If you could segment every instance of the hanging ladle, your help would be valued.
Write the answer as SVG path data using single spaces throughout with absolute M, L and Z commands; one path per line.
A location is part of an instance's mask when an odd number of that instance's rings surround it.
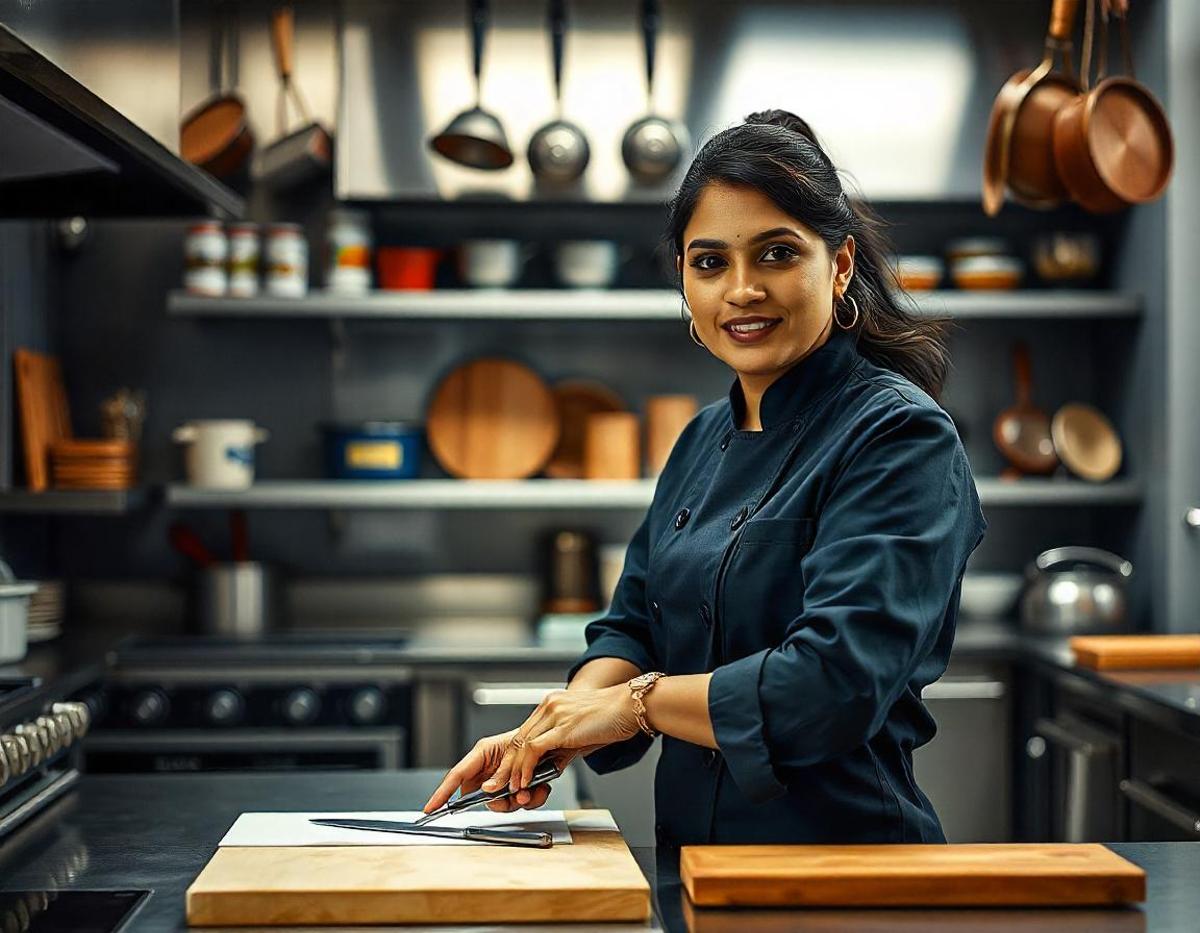
M 533 135 L 528 146 L 527 156 L 533 173 L 539 180 L 560 184 L 572 182 L 581 176 L 590 159 L 590 148 L 584 133 L 577 125 L 562 118 L 562 71 L 566 21 L 565 0 L 549 0 L 549 23 L 552 39 L 556 113 L 556 118 L 540 127 Z
M 496 116 L 482 109 L 480 105 L 480 79 L 484 36 L 488 21 L 488 8 L 486 0 L 470 0 L 469 9 L 472 26 L 474 71 L 476 94 L 476 102 L 474 106 L 459 113 L 441 133 L 431 139 L 431 147 L 441 155 L 459 164 L 469 167 L 488 170 L 504 169 L 515 161 L 504 130 Z
M 646 183 L 658 182 L 671 175 L 681 160 L 684 144 L 681 138 L 687 132 L 653 112 L 653 89 L 656 43 L 659 21 L 659 5 L 657 0 L 643 0 L 641 8 L 646 57 L 648 114 L 631 125 L 625 133 L 622 143 L 622 157 L 627 168 L 637 180 Z

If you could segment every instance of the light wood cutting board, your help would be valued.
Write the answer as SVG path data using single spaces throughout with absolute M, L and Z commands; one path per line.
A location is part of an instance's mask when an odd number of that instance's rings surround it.
M 504 846 L 220 847 L 187 891 L 187 918 L 190 926 L 267 926 L 432 923 L 498 923 L 598 921 L 646 921 L 650 915 L 650 887 L 618 831 L 572 829 L 573 843 L 542 850 Z M 607 811 L 566 811 L 568 826 L 609 816 Z
M 1162 669 L 1200 667 L 1200 634 L 1168 635 L 1075 636 L 1068 643 L 1079 665 L 1098 670 L 1123 669 Z
M 426 439 L 436 460 L 453 477 L 469 479 L 526 479 L 541 471 L 551 457 L 560 435 L 560 418 L 551 389 L 534 370 L 513 360 L 484 357 L 458 366 L 442 379 L 435 391 L 426 414 Z
M 687 846 L 681 850 L 680 875 L 691 900 L 699 906 L 987 906 L 1112 905 L 1145 900 L 1145 871 L 1100 844 L 927 844 L 923 845 L 773 845 Z

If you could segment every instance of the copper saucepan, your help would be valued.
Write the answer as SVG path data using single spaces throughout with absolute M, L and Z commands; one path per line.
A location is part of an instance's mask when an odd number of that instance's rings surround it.
M 1068 194 L 1056 170 L 1051 143 L 1054 117 L 1060 107 L 1080 93 L 1081 89 L 1073 70 L 1071 36 L 1080 0 L 1054 0 L 1042 60 L 1037 67 L 1016 72 L 1003 85 L 993 105 L 986 138 L 983 172 L 983 209 L 988 216 L 997 215 L 1002 205 L 1006 185 L 1016 201 L 1030 207 L 1047 208 L 1056 206 Z M 1061 50 L 1064 69 L 1054 71 L 1055 56 Z
M 1073 199 L 1088 211 L 1099 213 L 1117 211 L 1129 205 L 1156 200 L 1164 191 L 1172 174 L 1174 157 L 1173 139 L 1168 119 L 1154 95 L 1134 77 L 1125 5 L 1121 0 L 1101 0 L 1101 32 L 1096 85 L 1064 106 L 1055 118 L 1053 130 L 1053 150 L 1056 166 Z M 1125 75 L 1106 76 L 1107 23 L 1110 11 L 1119 19 Z M 1085 54 L 1090 54 L 1091 28 L 1085 34 Z M 1086 87 L 1089 80 L 1086 65 L 1082 77 Z

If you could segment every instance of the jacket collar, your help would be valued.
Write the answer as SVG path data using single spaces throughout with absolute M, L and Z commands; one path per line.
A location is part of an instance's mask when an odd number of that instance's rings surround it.
M 765 431 L 795 419 L 823 395 L 825 390 L 858 359 L 856 335 L 835 326 L 824 344 L 786 371 L 767 387 L 760 404 L 760 420 Z M 739 380 L 735 378 L 729 391 L 729 414 L 732 428 L 741 430 L 745 414 L 745 401 Z

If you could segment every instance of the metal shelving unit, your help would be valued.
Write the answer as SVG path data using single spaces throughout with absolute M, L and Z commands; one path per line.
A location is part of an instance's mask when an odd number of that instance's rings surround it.
M 391 481 L 288 480 L 262 481 L 245 490 L 208 490 L 175 483 L 166 487 L 166 504 L 179 508 L 324 509 L 441 509 L 516 510 L 535 509 L 634 510 L 649 506 L 656 480 L 610 481 L 533 479 L 529 480 L 473 480 L 435 479 Z M 991 478 L 976 480 L 980 496 L 985 507 L 1067 506 L 1072 507 L 1138 506 L 1142 500 L 1142 486 L 1133 479 L 1099 484 L 1067 479 L 1024 479 L 1013 482 Z
M 248 298 L 195 296 L 179 290 L 168 295 L 167 312 L 177 317 L 288 319 L 305 318 L 473 320 L 477 319 L 678 321 L 680 310 L 680 296 L 671 289 L 628 290 L 514 289 L 480 289 L 476 290 L 376 291 L 358 297 L 317 290 L 300 299 L 262 295 Z M 1141 295 L 1108 291 L 1063 289 L 992 292 L 945 290 L 911 294 L 920 312 L 964 319 L 1137 319 L 1142 313 Z
M 43 492 L 32 492 L 26 489 L 11 489 L 0 491 L 0 514 L 111 515 L 121 515 L 142 507 L 147 503 L 150 494 L 143 487 L 125 490 L 66 490 L 50 489 Z

